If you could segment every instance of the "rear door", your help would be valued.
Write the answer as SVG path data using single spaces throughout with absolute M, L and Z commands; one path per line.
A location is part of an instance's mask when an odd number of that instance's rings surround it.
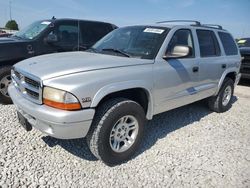
M 226 68 L 234 67 L 238 67 L 239 69 L 240 63 L 240 56 L 239 51 L 237 47 L 236 43 L 233 38 L 229 33 L 221 31 L 219 31 L 218 34 L 219 37 L 223 47 L 225 56 L 226 56 L 227 62 Z M 250 64 L 249 66 L 248 64 L 249 68 L 248 70 L 250 70 Z
M 196 31 L 196 35 L 199 48 L 198 49 L 199 53 L 197 59 L 200 65 L 200 69 L 199 80 L 200 84 L 197 88 L 199 95 L 203 95 L 203 97 L 207 97 L 211 95 L 216 91 L 218 84 L 219 81 L 223 72 L 226 68 L 227 61 L 225 57 L 223 56 L 222 55 L 221 48 L 216 35 L 214 31 L 212 30 L 201 29 L 197 29 Z

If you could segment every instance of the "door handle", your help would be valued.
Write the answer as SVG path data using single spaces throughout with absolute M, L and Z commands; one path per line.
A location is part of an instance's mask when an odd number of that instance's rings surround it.
M 194 66 L 196 67 L 193 67 L 192 71 L 193 69 L 193 72 L 198 72 L 199 71 L 199 67 L 198 66 Z
M 226 68 L 226 64 L 222 64 L 222 68 L 225 69 Z

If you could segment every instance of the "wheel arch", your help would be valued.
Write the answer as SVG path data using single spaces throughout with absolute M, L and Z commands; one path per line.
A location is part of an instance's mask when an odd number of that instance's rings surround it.
M 224 72 L 219 81 L 218 87 L 216 92 L 216 96 L 217 95 L 226 77 L 227 78 L 231 78 L 234 82 L 235 84 L 238 72 L 238 69 L 232 68 Z
M 106 86 L 99 90 L 94 97 L 90 107 L 93 108 L 97 107 L 103 103 L 104 102 L 111 98 L 120 97 L 126 98 L 134 101 L 139 103 L 143 108 L 145 112 L 147 119 L 152 119 L 153 115 L 153 105 L 152 99 L 153 101 L 152 95 L 149 89 L 141 84 L 137 84 L 125 83 L 117 83 L 117 84 Z

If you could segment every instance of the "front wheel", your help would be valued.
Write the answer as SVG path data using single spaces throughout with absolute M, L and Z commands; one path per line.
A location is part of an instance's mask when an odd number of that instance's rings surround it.
M 10 97 L 9 98 L 8 89 L 9 84 L 10 86 L 11 80 L 11 67 L 9 66 L 5 66 L 7 67 L 0 67 L 0 104 L 12 104 L 12 101 Z
M 142 139 L 144 126 L 146 122 L 145 113 L 142 107 L 137 103 L 133 101 L 126 99 L 120 98 L 116 98 L 118 99 L 113 99 L 106 102 L 97 110 L 91 129 L 87 137 L 87 142 L 91 151 L 97 158 L 101 160 L 108 165 L 111 166 L 119 164 L 131 158 L 138 148 Z
M 232 99 L 234 91 L 234 82 L 233 80 L 229 78 L 225 78 L 224 82 L 223 83 L 217 96 L 210 97 L 208 101 L 209 107 L 211 110 L 219 113 L 224 112 L 230 109 L 230 108 L 232 104 Z

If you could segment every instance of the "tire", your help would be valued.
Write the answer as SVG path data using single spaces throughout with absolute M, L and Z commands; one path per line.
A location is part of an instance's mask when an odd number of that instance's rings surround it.
M 11 83 L 11 66 L 6 66 L 4 67 L 0 67 L 0 104 L 12 104 L 12 101 L 7 92 L 8 85 Z
M 218 113 L 221 113 L 226 111 L 230 109 L 232 105 L 232 99 L 234 91 L 234 81 L 231 79 L 226 77 L 220 89 L 218 94 L 215 96 L 209 98 L 208 103 L 210 110 L 214 111 Z M 230 97 L 228 97 L 228 102 L 223 104 L 223 101 L 225 102 L 227 102 L 222 99 L 226 91 L 230 93 Z M 228 89 L 229 88 L 231 89 Z
M 140 145 L 143 135 L 144 125 L 146 122 L 145 113 L 142 107 L 137 103 L 133 101 L 123 98 L 115 98 L 108 101 L 104 103 L 98 108 L 90 130 L 87 136 L 87 142 L 90 149 L 94 156 L 102 161 L 109 166 L 113 166 L 121 163 L 126 161 L 132 157 L 135 153 Z M 133 140 L 131 145 L 125 150 L 126 146 L 125 141 L 121 141 L 119 144 L 115 144 L 119 133 L 119 126 L 123 125 L 121 123 L 126 118 L 133 123 L 137 121 L 136 125 L 138 129 L 131 130 L 130 133 L 128 130 L 128 135 L 131 134 L 132 139 L 132 135 L 136 135 Z M 119 151 L 115 151 L 116 147 L 113 145 L 121 146 Z M 128 144 L 130 140 L 125 139 Z M 116 136 L 110 136 L 114 134 Z M 131 121 L 135 119 L 136 121 Z M 121 135 L 123 134 L 121 131 Z

